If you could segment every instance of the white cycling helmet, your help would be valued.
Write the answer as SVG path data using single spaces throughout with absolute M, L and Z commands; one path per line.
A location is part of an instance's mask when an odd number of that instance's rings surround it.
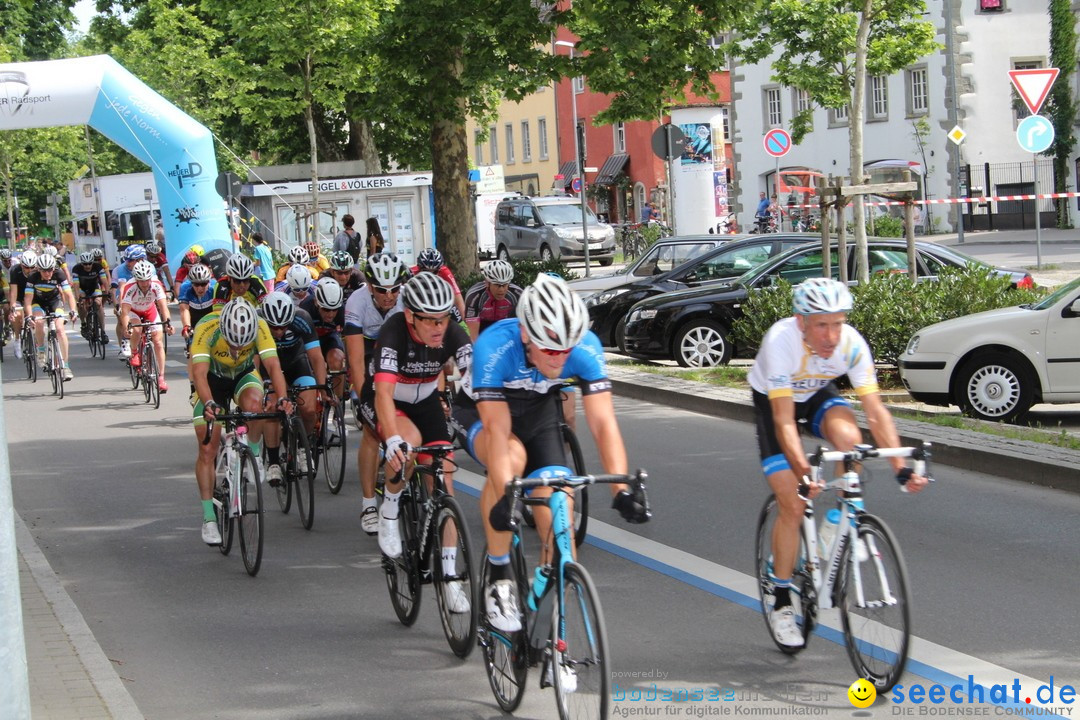
M 135 280 L 142 281 L 147 281 L 153 279 L 155 272 L 153 264 L 145 260 L 141 260 L 136 263 L 132 269 L 132 275 Z
M 312 283 L 312 277 L 310 272 L 304 264 L 295 264 L 286 272 L 285 279 L 290 289 L 294 292 L 307 291 Z
M 252 260 L 239 252 L 231 256 L 226 265 L 226 275 L 230 278 L 238 280 L 247 280 L 254 274 L 254 264 Z
M 36 266 L 36 262 L 38 255 L 32 250 L 27 250 L 22 253 L 18 259 L 21 265 L 27 268 L 33 268 Z
M 408 271 L 404 264 L 396 254 L 383 251 L 368 258 L 365 268 L 365 276 L 368 282 L 376 286 L 385 287 L 393 287 L 401 284 L 408 279 Z
M 42 255 L 57 256 L 57 251 L 55 247 L 47 244 L 42 250 Z
M 588 312 L 582 299 L 572 292 L 564 280 L 542 273 L 536 277 L 534 282 L 524 290 L 517 306 L 516 314 L 529 339 L 542 348 L 554 350 L 570 350 L 580 342 L 588 329 L 589 319 Z
M 290 297 L 284 293 L 275 291 L 266 295 L 262 302 L 261 312 L 268 324 L 274 327 L 282 327 L 290 325 L 294 319 L 296 306 Z
M 290 250 L 288 256 L 290 261 L 295 264 L 307 264 L 309 261 L 309 255 L 306 249 L 302 245 L 297 245 Z
M 484 278 L 488 281 L 495 284 L 508 284 L 514 279 L 514 270 L 511 264 L 506 261 L 497 259 L 488 263 L 481 271 Z
M 188 274 L 188 278 L 193 284 L 198 283 L 209 282 L 214 278 L 209 267 L 200 263 L 191 266 Z
M 94 259 L 93 253 L 89 251 L 85 251 L 79 254 L 78 260 L 80 264 L 89 264 L 93 263 Z
M 454 304 L 454 294 L 452 288 L 448 282 L 437 275 L 430 272 L 421 272 L 410 279 L 405 285 L 403 291 L 403 304 L 412 311 L 432 315 L 440 315 L 448 312 Z
M 55 270 L 56 266 L 56 259 L 54 255 L 46 254 L 38 255 L 35 262 L 36 269 L 44 271 L 51 270 Z
M 795 314 L 802 315 L 848 312 L 852 309 L 852 297 L 848 288 L 845 284 L 830 278 L 810 278 L 795 286 L 793 293 L 793 309 Z
M 148 254 L 155 255 L 160 253 L 162 249 L 160 244 L 155 241 L 150 241 L 144 246 Z
M 258 317 L 255 310 L 249 302 L 243 298 L 236 298 L 225 304 L 221 311 L 219 319 L 219 327 L 222 335 L 228 344 L 234 347 L 243 347 L 249 345 L 255 341 L 258 331 Z
M 343 306 L 344 300 L 344 293 L 339 283 L 334 278 L 326 277 L 318 280 L 315 286 L 314 292 L 316 305 L 323 309 L 335 310 Z

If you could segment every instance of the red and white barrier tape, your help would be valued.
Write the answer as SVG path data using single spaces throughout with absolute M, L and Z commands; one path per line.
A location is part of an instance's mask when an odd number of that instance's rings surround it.
M 1062 193 L 1055 193 L 976 197 L 949 198 L 924 200 L 914 200 L 913 204 L 919 205 L 976 203 L 1014 201 L 1041 200 L 1080 197 L 1080 192 L 1064 192 Z M 906 201 L 867 201 L 864 205 L 889 206 L 904 206 Z M 786 213 L 789 208 L 795 207 L 816 209 L 820 206 L 816 204 L 797 204 L 780 207 L 781 213 Z

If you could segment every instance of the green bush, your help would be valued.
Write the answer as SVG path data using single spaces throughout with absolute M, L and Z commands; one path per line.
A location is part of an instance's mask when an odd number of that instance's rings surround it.
M 854 307 L 847 320 L 867 339 L 876 362 L 896 364 L 910 338 L 921 328 L 946 320 L 987 310 L 1033 302 L 1041 296 L 1041 291 L 1013 289 L 1008 277 L 995 276 L 989 268 L 974 265 L 966 269 L 945 268 L 936 281 L 922 281 L 913 285 L 905 274 L 875 275 L 867 282 L 853 288 Z M 757 349 L 764 334 L 773 323 L 791 315 L 792 287 L 782 280 L 778 285 L 751 293 L 742 306 L 743 316 L 732 325 L 733 336 L 741 355 L 749 354 Z
M 563 264 L 560 260 L 554 258 L 548 261 L 544 261 L 528 259 L 510 260 L 511 265 L 514 269 L 514 284 L 524 287 L 532 283 L 538 274 L 545 272 L 555 273 L 567 280 L 577 279 L 578 275 Z M 463 292 L 473 285 L 483 280 L 483 275 L 479 271 L 457 279 L 458 283 Z
M 869 223 L 867 223 L 867 234 L 879 237 L 902 237 L 904 234 L 904 223 L 902 218 L 896 217 L 889 215 L 881 215 L 874 218 L 874 224 L 873 233 L 871 233 Z

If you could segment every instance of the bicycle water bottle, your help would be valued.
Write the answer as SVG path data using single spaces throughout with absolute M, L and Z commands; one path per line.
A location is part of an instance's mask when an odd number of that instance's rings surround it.
M 539 600 L 544 593 L 550 572 L 550 568 L 542 565 L 535 567 L 534 578 L 528 600 L 528 605 L 531 610 L 536 612 Z
M 841 517 L 841 511 L 837 508 L 832 508 L 827 513 L 819 531 L 819 542 L 818 547 L 819 555 L 823 560 L 827 559 L 834 540 Z

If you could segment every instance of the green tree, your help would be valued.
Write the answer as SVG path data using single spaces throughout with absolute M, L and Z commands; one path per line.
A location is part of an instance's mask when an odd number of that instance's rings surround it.
M 921 19 L 927 8 L 924 0 L 767 0 L 739 26 L 740 36 L 733 48 L 749 62 L 760 62 L 772 56 L 773 79 L 808 93 L 812 105 L 792 120 L 793 142 L 800 143 L 809 130 L 812 113 L 816 107 L 849 108 L 849 174 L 858 182 L 863 175 L 863 135 L 866 81 L 868 76 L 888 76 L 942 47 L 934 39 L 936 31 L 933 23 Z M 865 214 L 861 203 L 853 203 L 857 261 L 857 278 L 864 282 L 869 276 L 865 228 Z
M 1069 167 L 1073 148 L 1076 140 L 1073 130 L 1077 109 L 1071 85 L 1067 80 L 1077 62 L 1077 42 L 1076 19 L 1069 0 L 1050 0 L 1049 6 L 1050 26 L 1050 66 L 1062 69 L 1064 75 L 1055 82 L 1047 101 L 1046 113 L 1050 118 L 1055 130 L 1055 139 L 1050 152 L 1053 156 L 1054 193 L 1062 193 L 1068 190 Z M 1060 198 L 1056 202 L 1058 228 L 1070 228 L 1068 198 Z

